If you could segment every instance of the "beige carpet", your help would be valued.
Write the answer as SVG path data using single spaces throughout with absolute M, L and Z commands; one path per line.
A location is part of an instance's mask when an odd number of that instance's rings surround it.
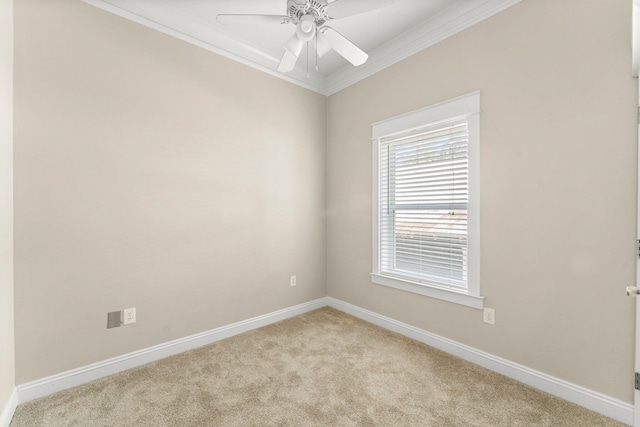
M 421 426 L 618 426 L 622 424 L 536 390 L 402 336 L 377 327 L 330 308 L 319 310 L 253 331 L 204 347 L 19 406 L 10 427 L 61 426 Z

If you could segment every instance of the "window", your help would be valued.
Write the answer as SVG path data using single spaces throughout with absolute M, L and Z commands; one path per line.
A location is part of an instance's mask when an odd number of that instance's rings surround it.
M 479 278 L 480 243 L 479 216 L 479 126 L 480 93 L 476 92 L 378 123 L 373 124 L 374 158 L 374 252 L 372 281 L 377 284 L 389 286 L 477 308 L 483 308 L 483 299 L 480 295 Z

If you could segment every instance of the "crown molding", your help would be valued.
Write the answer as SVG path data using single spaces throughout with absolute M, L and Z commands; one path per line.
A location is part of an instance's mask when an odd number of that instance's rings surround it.
M 456 3 L 431 19 L 413 28 L 370 53 L 368 61 L 359 67 L 346 66 L 329 76 L 313 73 L 308 77 L 303 65 L 298 64 L 293 71 L 285 74 L 276 71 L 281 58 L 259 47 L 238 39 L 214 25 L 185 14 L 169 5 L 152 10 L 140 4 L 125 0 L 81 0 L 86 3 L 210 51 L 258 70 L 326 96 L 332 95 L 441 41 L 521 1 L 522 0 L 470 0 Z
M 327 96 L 327 88 L 322 77 L 314 76 L 306 77 L 306 71 L 298 66 L 291 72 L 286 74 L 276 71 L 281 58 L 272 55 L 262 49 L 247 42 L 237 39 L 205 22 L 186 15 L 177 9 L 165 8 L 160 11 L 152 11 L 126 0 L 82 0 L 83 2 L 165 34 L 202 48 L 273 76 Z M 177 28 L 188 28 L 189 32 Z
M 405 59 L 492 16 L 521 1 L 522 0 L 474 0 L 463 3 L 457 3 L 424 23 L 409 30 L 399 37 L 390 41 L 370 54 L 369 60 L 359 67 L 345 67 L 327 78 L 327 90 L 326 95 L 331 95 Z

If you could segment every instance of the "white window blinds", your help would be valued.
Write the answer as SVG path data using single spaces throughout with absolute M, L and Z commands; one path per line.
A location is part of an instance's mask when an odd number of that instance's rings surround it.
M 469 137 L 467 119 L 463 118 L 415 129 L 379 139 L 379 258 L 380 274 L 432 285 L 466 291 L 468 266 L 467 211 L 469 199 L 469 167 L 468 144 Z

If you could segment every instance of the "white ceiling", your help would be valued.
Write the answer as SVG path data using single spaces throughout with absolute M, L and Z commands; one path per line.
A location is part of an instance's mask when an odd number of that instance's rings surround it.
M 307 77 L 307 53 L 303 50 L 295 69 L 288 73 L 279 73 L 277 69 L 286 42 L 296 29 L 293 24 L 275 24 L 224 26 L 215 21 L 218 14 L 261 14 L 286 15 L 286 0 L 82 0 L 88 3 L 147 26 L 323 94 L 330 95 L 452 35 L 522 0 L 396 0 L 391 6 L 330 22 L 331 26 L 370 55 L 366 64 L 355 67 L 333 51 L 318 60 L 319 71 L 315 71 L 315 53 L 311 49 L 309 56 L 309 77 Z

